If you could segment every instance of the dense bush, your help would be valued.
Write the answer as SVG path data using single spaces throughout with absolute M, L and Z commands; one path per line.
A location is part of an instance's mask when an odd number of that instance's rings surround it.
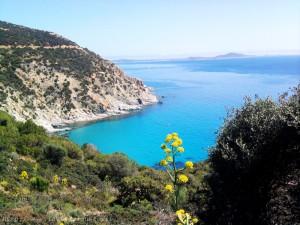
M 46 191 L 48 188 L 49 182 L 45 179 L 39 176 L 35 176 L 37 177 L 33 177 L 30 179 L 30 183 L 32 188 L 41 192 Z
M 24 123 L 20 123 L 18 128 L 19 128 L 20 135 L 21 134 L 45 134 L 45 130 L 41 127 L 35 124 L 32 120 L 29 120 Z
M 207 214 L 204 219 L 210 224 L 251 225 L 280 224 L 284 225 L 291 224 L 300 224 L 300 134 L 299 130 L 300 120 L 300 92 L 298 87 L 289 98 L 287 94 L 281 97 L 278 103 L 268 99 L 257 99 L 253 102 L 249 98 L 240 109 L 234 111 L 227 119 L 219 134 L 216 146 L 212 150 L 210 154 L 210 160 L 212 168 L 212 173 L 208 179 L 211 190 Z
M 86 162 L 90 170 L 97 174 L 103 180 L 107 177 L 114 181 L 119 181 L 123 178 L 127 176 L 133 176 L 137 173 L 138 169 L 138 167 L 135 162 L 129 160 L 127 156 L 121 153 L 115 153 L 104 157 L 99 155 L 97 157 L 93 158 L 93 150 L 89 147 L 89 148 L 84 150 L 86 158 L 86 159 L 90 158 L 92 158 L 86 161 Z
M 59 165 L 60 167 L 61 163 L 62 165 L 63 159 L 66 155 L 66 150 L 63 148 L 59 146 L 53 145 L 48 145 L 44 147 L 44 153 L 45 159 L 49 160 L 51 164 Z
M 162 180 L 156 179 L 151 178 L 150 176 L 146 176 L 144 170 L 137 176 L 128 176 L 123 178 L 120 183 L 119 186 L 120 193 L 118 199 L 119 203 L 125 206 L 129 206 L 136 203 L 141 201 L 146 200 L 150 202 L 154 202 L 157 204 L 166 200 L 165 197 L 164 190 L 161 186 Z M 165 176 L 162 173 L 160 176 L 161 177 Z M 156 173 L 153 170 L 152 173 Z
M 113 179 L 119 180 L 120 179 L 127 176 L 134 176 L 137 172 L 137 166 L 133 161 L 129 160 L 127 156 L 121 153 L 116 153 L 108 156 L 107 157 L 106 162 L 107 166 L 106 170 L 106 174 Z

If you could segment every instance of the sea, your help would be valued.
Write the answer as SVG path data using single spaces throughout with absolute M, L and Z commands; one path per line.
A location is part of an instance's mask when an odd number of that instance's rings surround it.
M 68 137 L 73 141 L 81 145 L 87 143 L 94 144 L 101 153 L 108 154 L 115 152 L 123 153 L 140 165 L 150 166 L 156 168 L 160 160 L 165 156 L 160 147 L 168 133 L 177 132 L 183 140 L 185 151 L 178 159 L 182 163 L 187 160 L 196 162 L 208 159 L 210 149 L 215 145 L 217 136 L 228 113 L 242 105 L 246 96 L 250 97 L 271 98 L 277 101 L 279 96 L 299 84 L 300 80 L 300 56 L 261 56 L 258 57 L 224 58 L 201 59 L 155 60 L 120 60 L 115 62 L 126 74 L 143 80 L 146 85 L 152 87 L 154 93 L 161 99 L 161 104 L 149 106 L 143 110 L 123 117 L 119 117 L 80 126 L 68 132 Z

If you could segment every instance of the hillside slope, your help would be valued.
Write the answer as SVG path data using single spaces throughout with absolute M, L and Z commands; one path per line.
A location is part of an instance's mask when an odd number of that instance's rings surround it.
M 0 225 L 39 225 L 43 224 L 56 225 L 63 223 L 65 225 L 130 225 L 152 225 L 156 224 L 165 225 L 174 224 L 175 216 L 169 205 L 170 197 L 164 188 L 168 181 L 166 172 L 146 167 L 139 166 L 121 153 L 108 154 L 101 154 L 94 146 L 87 144 L 79 146 L 65 138 L 54 134 L 47 134 L 43 128 L 36 125 L 30 120 L 24 123 L 15 121 L 11 116 L 4 112 L 0 111 Z M 210 169 L 206 163 L 195 163 L 194 168 L 190 170 L 188 190 L 191 196 L 185 196 L 186 200 L 184 207 L 197 208 L 198 203 L 191 203 L 192 194 L 203 187 L 202 177 Z
M 160 221 L 161 214 L 171 220 L 167 213 L 159 213 L 158 207 L 154 207 L 155 204 L 161 206 L 166 199 L 163 189 L 164 173 L 148 168 L 141 168 L 122 154 L 117 153 L 109 155 L 100 154 L 92 145 L 85 145 L 81 147 L 60 136 L 50 135 L 30 121 L 24 123 L 16 121 L 6 113 L 0 111 L 0 224 L 30 225 L 51 224 L 56 225 L 62 222 L 66 225 L 129 224 L 149 224 L 149 220 Z M 133 191 L 138 188 L 143 190 L 140 192 Z M 162 224 L 170 224 L 170 221 L 166 221 Z
M 77 44 L 54 33 L 32 29 L 0 21 L 0 109 L 10 113 L 18 120 L 32 119 L 38 124 L 50 130 L 59 125 L 82 121 L 98 119 L 113 115 L 121 114 L 142 108 L 145 105 L 156 102 L 157 98 L 152 94 L 150 89 L 144 85 L 142 81 L 127 76 L 113 63 L 88 50 L 82 48 Z

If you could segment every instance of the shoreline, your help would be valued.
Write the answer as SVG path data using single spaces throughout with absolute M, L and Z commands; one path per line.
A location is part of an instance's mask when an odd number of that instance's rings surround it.
M 61 123 L 53 124 L 48 124 L 52 127 L 47 126 L 47 129 L 44 125 L 43 127 L 47 130 L 48 133 L 61 135 L 66 133 L 74 129 L 98 122 L 125 118 L 143 111 L 147 108 L 158 104 L 160 100 L 158 100 L 154 102 L 149 102 L 137 107 L 136 109 L 125 110 L 115 111 L 99 114 L 88 115 L 87 114 L 85 118 L 81 118 L 75 119 L 71 121 L 65 121 Z M 87 117 L 90 116 L 89 118 Z
M 161 103 L 161 98 L 154 93 L 152 88 L 144 85 L 145 91 L 138 100 L 137 102 L 133 102 L 131 98 L 129 103 L 113 99 L 111 103 L 113 107 L 106 111 L 97 114 L 92 112 L 87 112 L 84 108 L 79 108 L 74 111 L 68 115 L 63 115 L 59 112 L 51 111 L 49 110 L 45 112 L 39 108 L 35 111 L 39 116 L 36 118 L 28 118 L 28 115 L 14 111 L 8 107 L 0 107 L 0 109 L 10 114 L 18 121 L 25 121 L 30 119 L 38 125 L 44 128 L 47 133 L 52 134 L 69 131 L 78 127 L 84 126 L 84 125 L 100 121 L 112 119 L 116 119 L 136 113 L 143 110 L 151 105 L 155 105 Z

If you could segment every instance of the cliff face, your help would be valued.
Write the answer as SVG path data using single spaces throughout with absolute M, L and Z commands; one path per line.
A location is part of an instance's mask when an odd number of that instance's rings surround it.
M 0 21 L 0 108 L 15 116 L 19 120 L 33 119 L 38 124 L 50 130 L 60 124 L 104 118 L 111 115 L 121 114 L 141 108 L 145 105 L 156 102 L 157 98 L 152 94 L 149 88 L 144 85 L 142 81 L 127 76 L 113 63 L 86 49 L 82 48 L 75 43 L 56 34 L 49 32 L 32 29 Z

